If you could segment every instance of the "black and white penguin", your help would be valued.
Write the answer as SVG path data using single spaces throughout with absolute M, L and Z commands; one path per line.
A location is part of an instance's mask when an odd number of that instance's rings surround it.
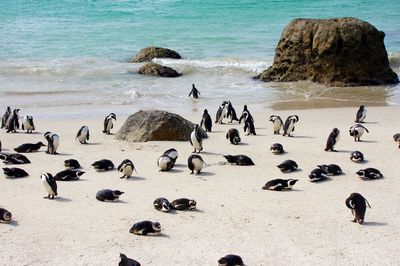
M 48 142 L 47 149 L 46 153 L 51 154 L 58 154 L 57 152 L 58 146 L 59 148 L 60 139 L 58 135 L 54 133 L 50 132 L 46 132 L 44 135 L 45 138 Z
M 160 198 L 155 199 L 153 203 L 154 208 L 157 210 L 165 212 L 169 212 L 171 207 L 171 205 L 169 201 L 165 198 L 160 197 Z
M 162 154 L 165 155 L 166 155 L 170 157 L 171 159 L 172 157 L 172 159 L 175 165 L 175 163 L 178 157 L 178 153 L 176 149 L 172 148 L 171 148 L 167 150 Z
M 244 264 L 242 259 L 240 256 L 232 254 L 229 254 L 223 257 L 218 260 L 218 266 L 244 266 Z
M 115 113 L 110 113 L 109 115 L 105 117 L 103 125 L 103 133 L 107 134 L 107 135 L 111 134 L 110 132 L 113 127 L 113 119 L 117 121 Z
M 285 189 L 292 189 L 292 188 L 296 183 L 299 180 L 297 179 L 274 179 L 269 181 L 261 188 L 265 190 L 270 190 L 281 191 Z
M 13 149 L 17 152 L 22 153 L 27 153 L 34 152 L 38 151 L 41 147 L 45 147 L 46 145 L 41 142 L 37 142 L 39 143 L 29 143 L 23 144 Z
M 226 139 L 229 139 L 230 143 L 236 145 L 241 141 L 239 134 L 239 131 L 237 129 L 233 128 L 229 129 L 226 135 Z
M 121 261 L 119 262 L 118 266 L 141 266 L 141 264 L 135 260 L 127 257 L 125 254 L 120 253 L 120 257 Z
M 336 145 L 340 138 L 340 133 L 339 129 L 335 128 L 334 128 L 328 137 L 326 145 L 325 151 L 331 151 L 336 152 L 338 151 L 334 149 L 335 145 Z
M 398 143 L 400 149 L 400 133 L 397 133 L 393 135 L 393 140 L 397 143 Z M 0 150 L 1 152 L 1 148 Z
M 234 122 L 233 121 L 233 120 L 238 121 L 240 120 L 237 117 L 236 111 L 235 110 L 231 102 L 229 101 L 227 101 L 227 116 L 228 120 L 229 118 L 231 119 L 230 123 Z
M 251 158 L 245 155 L 223 155 L 223 157 L 229 162 L 227 163 L 239 165 L 241 166 L 245 166 L 254 165 L 254 163 Z
M 171 202 L 171 207 L 176 210 L 191 210 L 196 209 L 196 205 L 197 205 L 196 201 L 192 199 L 183 198 L 179 198 Z
M 365 121 L 367 111 L 365 106 L 363 105 L 361 105 L 358 110 L 356 116 L 355 122 L 358 123 L 364 123 L 364 119 Z
M 81 167 L 80 163 L 75 159 L 69 159 L 64 161 L 64 166 L 68 169 L 80 169 Z
M 227 117 L 227 113 L 228 111 L 227 107 L 227 103 L 228 102 L 224 101 L 223 102 L 219 107 L 216 114 L 216 118 L 215 123 L 223 124 L 223 119 Z
M 86 144 L 89 139 L 90 135 L 89 133 L 89 129 L 88 126 L 82 126 L 77 133 L 76 138 L 74 139 L 78 139 L 81 144 Z
M 114 165 L 112 161 L 107 159 L 103 159 L 98 161 L 97 161 L 92 164 L 91 166 L 92 166 L 98 171 L 108 171 L 114 169 Z
M 287 136 L 290 137 L 292 136 L 290 134 L 294 132 L 295 128 L 295 122 L 296 124 L 299 120 L 299 117 L 296 115 L 292 115 L 288 117 L 287 118 L 284 125 L 284 131 L 283 136 L 289 135 Z
M 7 223 L 11 222 L 12 218 L 12 213 L 7 210 L 3 208 L 0 208 L 0 221 L 3 222 L 3 221 Z
M 194 99 L 198 99 L 201 95 L 197 88 L 196 89 L 195 84 L 192 84 L 192 88 L 188 96 L 189 97 L 193 96 L 191 97 Z
M 3 116 L 2 115 L 1 128 L 6 128 L 7 130 L 7 123 L 8 119 L 11 114 L 12 110 L 11 112 L 11 108 L 9 105 L 6 109 L 6 110 Z
M 54 178 L 59 181 L 72 181 L 77 180 L 86 172 L 74 169 L 68 169 L 60 172 L 55 175 Z
M 248 134 L 246 135 L 256 135 L 254 123 L 254 120 L 251 115 L 247 112 L 245 112 L 244 115 L 244 132 Z
M 354 137 L 354 141 L 361 141 L 360 138 L 364 133 L 365 130 L 368 134 L 369 133 L 368 129 L 364 127 L 364 126 L 360 124 L 358 124 L 351 126 L 349 130 L 350 136 L 352 136 Z
M 283 126 L 283 122 L 280 116 L 275 115 L 271 115 L 269 121 L 273 123 L 273 130 L 274 134 L 280 134 L 280 131 Z
M 246 118 L 249 118 L 254 124 L 254 120 L 251 114 L 248 109 L 247 105 L 244 105 L 242 113 L 240 118 L 239 119 L 239 125 L 243 119 L 245 122 Z
M 371 207 L 368 201 L 361 194 L 357 193 L 352 193 L 345 201 L 346 206 L 349 208 L 354 216 L 354 218 L 351 222 L 357 222 L 361 225 L 364 221 L 367 204 L 370 209 Z
M 317 165 L 317 167 L 323 170 L 329 175 L 333 175 L 333 176 L 342 174 L 342 170 L 339 165 L 334 164 L 330 164 L 326 165 L 324 164 L 322 165 Z
M 381 178 L 383 177 L 383 175 L 378 169 L 372 168 L 367 168 L 365 169 L 361 169 L 355 173 L 360 177 L 360 178 L 365 180 L 367 179 L 371 180 Z
M 123 176 L 119 177 L 122 178 L 130 178 L 134 170 L 136 173 L 136 170 L 134 165 L 132 161 L 128 159 L 124 159 L 118 167 L 117 169 L 118 171 L 123 173 Z
M 120 195 L 124 194 L 124 192 L 117 190 L 104 189 L 99 191 L 96 194 L 96 199 L 100 201 L 114 201 L 118 200 Z
M 157 163 L 158 168 L 159 166 L 159 171 L 167 171 L 171 170 L 174 166 L 175 162 L 172 158 L 167 155 L 162 155 L 158 158 Z
M 57 186 L 56 179 L 49 173 L 43 173 L 41 176 L 42 181 L 45 188 L 48 194 L 49 195 L 43 198 L 54 199 L 54 197 L 58 195 L 57 190 Z
M 290 160 L 285 160 L 285 161 L 278 165 L 277 166 L 280 170 L 282 172 L 289 172 L 296 171 L 298 168 L 298 166 L 296 162 L 295 161 L 288 159 Z
M 22 130 L 26 130 L 27 132 L 25 133 L 32 133 L 33 130 L 35 130 L 35 126 L 33 121 L 33 117 L 28 115 L 24 116 L 22 124 Z
M 135 234 L 138 235 L 160 235 L 161 233 L 161 226 L 159 222 L 146 221 L 142 221 L 137 223 L 136 223 L 130 228 L 129 233 Z
M 30 163 L 30 160 L 25 156 L 21 154 L 9 154 L 1 153 L 0 155 L 0 159 L 3 160 L 3 163 L 8 164 L 26 164 Z
M 20 168 L 3 168 L 4 175 L 8 178 L 20 178 L 25 177 L 30 175 L 24 170 Z
M 283 147 L 282 144 L 279 143 L 275 143 L 271 145 L 270 150 L 273 154 L 281 154 L 285 152 Z
M 203 149 L 202 140 L 199 129 L 199 125 L 197 124 L 196 123 L 195 128 L 192 132 L 190 138 L 190 143 L 193 147 L 194 149 L 194 153 L 200 153 Z
M 200 127 L 202 127 L 204 124 L 204 128 L 206 132 L 211 132 L 212 126 L 212 120 L 209 114 L 207 109 L 205 109 L 203 114 L 202 119 L 200 123 Z
M 196 172 L 196 174 L 200 174 L 201 171 L 204 165 L 205 164 L 206 164 L 200 155 L 194 154 L 195 155 L 190 155 L 188 159 L 188 167 L 191 171 L 191 174 L 193 174 L 195 170 Z
M 309 181 L 314 182 L 322 181 L 327 179 L 328 177 L 328 175 L 326 171 L 319 168 L 316 168 L 312 170 L 308 177 L 309 177 Z
M 7 130 L 6 132 L 8 133 L 13 132 L 11 133 L 16 133 L 17 131 L 15 130 L 19 129 L 19 116 L 18 111 L 19 113 L 20 109 L 14 109 L 12 114 L 8 117 L 7 124 Z
M 351 153 L 350 156 L 351 161 L 359 163 L 364 161 L 364 157 L 363 153 L 362 153 L 359 151 L 355 151 Z

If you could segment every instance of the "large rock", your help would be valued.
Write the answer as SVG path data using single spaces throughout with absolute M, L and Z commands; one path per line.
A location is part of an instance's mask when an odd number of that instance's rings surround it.
M 166 58 L 181 59 L 181 58 L 180 54 L 175 51 L 166 48 L 156 47 L 150 47 L 142 49 L 138 54 L 137 54 L 128 61 L 131 63 L 136 63 L 150 61 L 155 58 Z
M 384 44 L 384 32 L 378 30 L 369 23 L 353 18 L 338 18 L 336 19 L 296 19 L 290 22 L 284 30 L 275 51 L 274 64 L 257 77 L 265 81 L 290 81 L 309 80 L 331 86 L 353 86 L 387 84 L 399 83 L 398 75 L 393 72 L 389 65 L 388 56 Z
M 139 68 L 139 74 L 149 75 L 153 76 L 170 77 L 176 77 L 180 76 L 180 73 L 179 73 L 175 70 L 169 67 L 160 65 L 155 63 L 148 63 Z

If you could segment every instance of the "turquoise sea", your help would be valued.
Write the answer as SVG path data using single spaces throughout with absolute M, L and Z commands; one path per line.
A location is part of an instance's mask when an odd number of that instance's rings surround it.
M 112 111 L 127 114 L 142 108 L 159 108 L 183 112 L 201 111 L 205 107 L 216 109 L 219 102 L 227 98 L 240 109 L 243 104 L 255 105 L 262 110 L 272 108 L 299 108 L 341 106 L 355 106 L 361 103 L 369 105 L 384 104 L 400 104 L 400 86 L 373 87 L 352 89 L 344 88 L 329 88 L 308 82 L 280 84 L 255 81 L 250 78 L 272 64 L 276 44 L 285 25 L 292 19 L 300 17 L 317 18 L 329 18 L 343 16 L 356 17 L 367 21 L 386 33 L 385 42 L 394 71 L 400 73 L 400 0 L 366 1 L 357 0 L 349 1 L 284 0 L 252 1 L 183 1 L 85 0 L 34 0 L 28 1 L 0 0 L 0 110 L 9 105 L 45 117 L 88 117 L 108 113 Z M 178 51 L 185 60 L 156 60 L 173 67 L 184 74 L 178 79 L 146 78 L 135 73 L 140 65 L 127 63 L 130 57 L 146 46 L 167 47 Z M 187 96 L 193 82 L 201 92 L 203 98 L 196 102 L 189 100 Z

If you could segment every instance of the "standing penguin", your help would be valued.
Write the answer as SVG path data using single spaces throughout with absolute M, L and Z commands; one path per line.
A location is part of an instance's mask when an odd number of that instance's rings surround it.
M 356 115 L 356 119 L 355 122 L 358 123 L 364 123 L 364 119 L 365 121 L 367 111 L 365 106 L 363 105 L 361 105 L 358 110 Z
M 247 105 L 244 105 L 244 107 L 240 118 L 239 119 L 239 125 L 243 119 L 245 121 L 247 117 L 252 120 L 253 124 L 254 122 L 254 120 L 247 107 Z
M 135 260 L 127 257 L 125 254 L 120 253 L 120 257 L 121 261 L 119 262 L 118 266 L 141 266 L 141 264 Z
M 17 131 L 15 130 L 19 129 L 19 116 L 18 111 L 19 113 L 20 109 L 14 109 L 12 114 L 9 117 L 7 121 L 7 133 L 12 132 L 12 133 L 16 133 Z
M 33 121 L 33 117 L 31 116 L 25 115 L 27 116 L 24 116 L 22 124 L 22 130 L 26 130 L 27 132 L 25 133 L 32 133 L 33 130 L 35 130 L 35 126 Z
M 249 135 L 256 135 L 254 123 L 254 121 L 252 117 L 249 113 L 245 113 L 244 116 L 244 132 L 248 133 L 246 134 Z
M 74 139 L 78 139 L 81 144 L 87 144 L 87 140 L 88 141 L 90 136 L 89 131 L 89 130 L 88 126 L 82 126 L 77 133 L 76 138 Z
M 290 137 L 291 137 L 290 133 L 294 132 L 295 128 L 294 124 L 298 122 L 299 121 L 299 117 L 296 115 L 292 115 L 288 117 L 287 118 L 284 125 L 284 131 L 283 136 L 289 135 L 287 136 Z
M 239 131 L 237 129 L 233 128 L 229 129 L 226 135 L 226 139 L 229 139 L 230 143 L 236 145 L 241 141 L 239 134 Z
M 221 105 L 219 107 L 216 114 L 216 119 L 215 123 L 223 124 L 223 119 L 227 117 L 227 102 L 225 101 L 223 101 Z
M 351 126 L 349 130 L 350 136 L 352 136 L 354 137 L 354 141 L 361 141 L 360 138 L 363 134 L 365 130 L 368 134 L 369 133 L 368 129 L 364 127 L 364 126 L 360 124 L 358 124 Z
M 334 149 L 334 147 L 337 143 L 338 142 L 340 137 L 340 133 L 339 129 L 335 128 L 334 128 L 328 137 L 326 146 L 325 151 L 331 151 L 336 152 L 338 151 Z
M 361 194 L 357 193 L 352 193 L 345 201 L 346 206 L 349 208 L 354 216 L 354 218 L 351 222 L 357 222 L 361 225 L 364 221 L 367 204 L 370 209 L 371 207 L 368 201 Z
M 111 134 L 110 131 L 113 127 L 113 119 L 117 121 L 116 116 L 114 113 L 110 113 L 109 115 L 105 117 L 104 122 L 103 133 L 107 134 L 107 135 Z
M 188 167 L 191 171 L 191 174 L 193 174 L 195 170 L 197 174 L 201 174 L 200 173 L 205 163 L 201 156 L 196 154 L 197 155 L 193 155 L 189 156 L 188 161 Z
M 203 150 L 202 139 L 199 130 L 199 125 L 197 124 L 196 123 L 195 128 L 192 132 L 190 138 L 190 143 L 193 147 L 194 149 L 194 153 L 199 153 Z
M 237 115 L 235 109 L 233 107 L 232 103 L 229 101 L 227 101 L 227 118 L 231 118 L 230 124 L 231 122 L 232 124 L 233 120 L 238 121 L 240 120 L 237 118 Z
M 280 134 L 280 131 L 283 126 L 283 122 L 280 116 L 275 115 L 271 115 L 269 121 L 273 123 L 273 128 L 274 134 Z
M 399 149 L 400 147 L 400 133 L 396 133 L 398 134 L 393 135 L 393 140 L 399 144 Z M 1 151 L 1 147 L 0 149 Z
M 128 179 L 130 178 L 134 170 L 136 171 L 136 170 L 132 161 L 128 159 L 124 159 L 118 167 L 118 171 L 123 173 L 123 176 L 119 177 L 122 178 L 126 177 Z
M 7 128 L 7 123 L 8 119 L 11 114 L 11 108 L 9 105 L 6 109 L 6 110 L 2 118 L 1 124 L 1 128 Z
M 49 195 L 43 198 L 54 199 L 54 197 L 58 195 L 57 192 L 57 186 L 56 179 L 49 173 L 43 173 L 41 176 L 42 181 L 45 188 L 48 194 Z
M 188 96 L 189 97 L 191 97 L 192 94 L 193 99 L 198 99 L 201 94 L 200 93 L 195 86 L 195 84 L 192 84 L 192 88 Z
M 207 109 L 205 109 L 203 114 L 202 119 L 200 123 L 200 127 L 204 126 L 202 125 L 204 124 L 205 131 L 207 132 L 211 132 L 212 124 L 212 120 L 209 114 Z
M 46 132 L 44 135 L 45 138 L 48 142 L 47 149 L 46 153 L 51 154 L 58 154 L 57 151 L 59 144 L 59 137 L 58 135 L 51 132 Z

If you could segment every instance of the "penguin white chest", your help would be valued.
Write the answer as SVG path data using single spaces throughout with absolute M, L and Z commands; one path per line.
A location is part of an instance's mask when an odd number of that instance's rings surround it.
M 42 177 L 42 181 L 44 186 L 46 190 L 49 195 L 55 195 L 55 194 L 50 186 L 47 181 L 45 177 Z
M 129 164 L 130 165 L 125 165 L 123 168 L 123 174 L 127 176 L 130 176 L 133 172 L 133 166 Z
M 339 132 L 335 139 L 336 143 L 335 141 L 335 144 L 339 141 L 340 137 L 340 133 Z
M 112 119 L 108 119 L 107 122 L 106 127 L 106 131 L 110 131 L 111 130 L 113 126 L 113 122 Z
M 288 127 L 287 132 L 288 134 L 292 132 L 293 132 L 294 127 L 294 123 L 295 122 L 291 121 Z
M 365 107 L 364 109 L 359 120 L 361 122 L 363 122 L 365 120 L 367 111 Z
M 158 165 L 161 171 L 162 170 L 166 170 L 168 169 L 168 165 L 171 161 L 171 159 L 167 157 L 163 156 L 164 157 L 160 157 L 158 160 Z
M 194 158 L 192 161 L 192 162 L 194 166 L 194 170 L 197 171 L 201 171 L 203 167 L 203 162 L 202 160 L 198 158 Z
M 81 142 L 83 142 L 87 140 L 88 132 L 88 128 L 86 127 L 84 127 L 81 132 L 78 136 L 78 140 Z
M 195 131 L 194 130 L 191 134 L 191 139 L 193 147 L 198 150 L 202 150 L 202 145 L 201 141 L 199 142 L 196 137 Z
M 282 125 L 282 123 L 278 120 L 280 119 L 275 119 L 273 123 L 274 132 L 275 131 L 279 131 L 281 129 Z
M 53 146 L 53 151 L 55 152 L 57 149 L 59 145 L 59 137 L 58 135 L 54 135 L 52 138 Z

